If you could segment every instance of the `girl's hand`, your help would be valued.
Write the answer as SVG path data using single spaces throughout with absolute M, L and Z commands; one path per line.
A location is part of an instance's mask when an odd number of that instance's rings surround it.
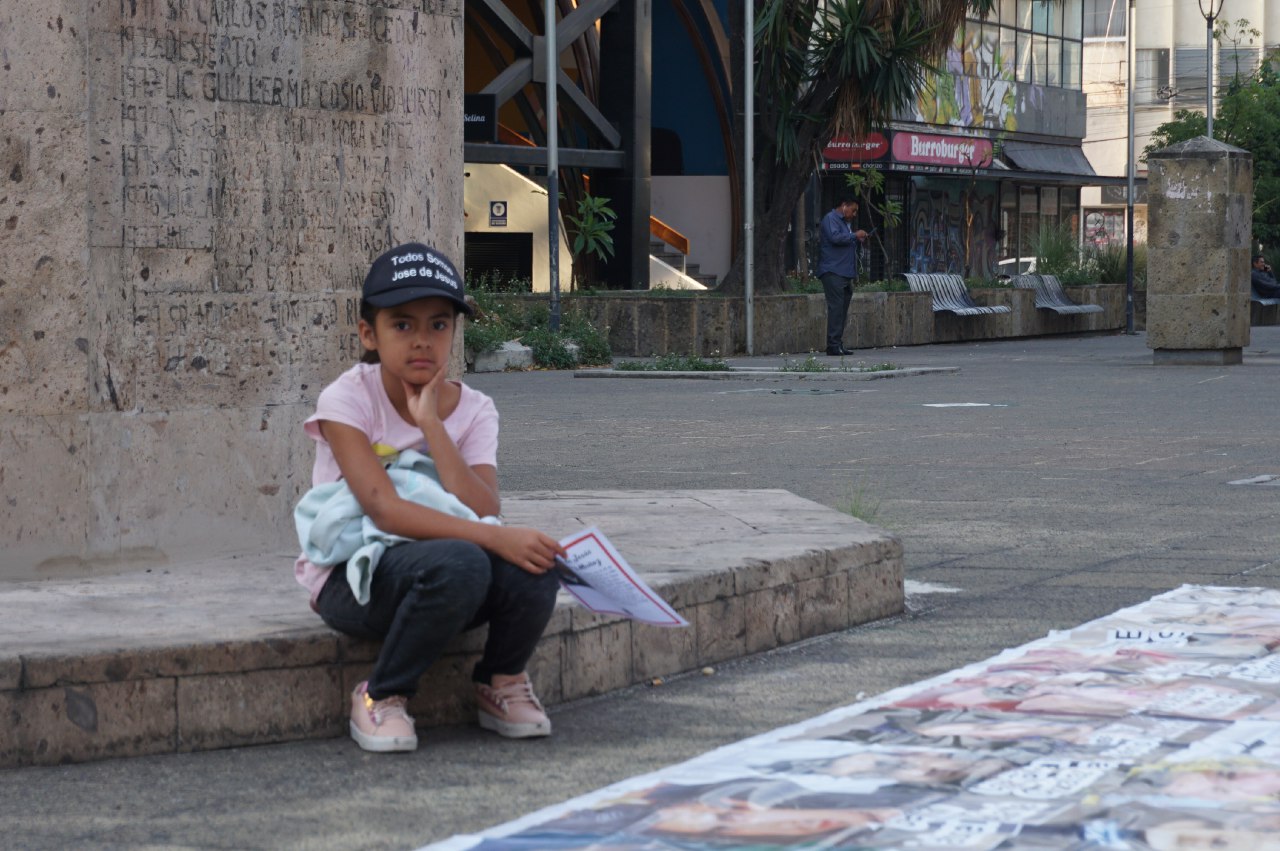
M 523 527 L 493 527 L 493 539 L 485 547 L 506 561 L 532 574 L 543 574 L 553 567 L 555 555 L 567 556 L 566 552 L 556 540 L 535 529 Z
M 427 384 L 420 386 L 416 386 L 402 380 L 405 393 L 408 411 L 420 428 L 425 428 L 430 424 L 440 421 L 439 412 L 439 390 L 444 378 L 446 370 L 441 367 Z

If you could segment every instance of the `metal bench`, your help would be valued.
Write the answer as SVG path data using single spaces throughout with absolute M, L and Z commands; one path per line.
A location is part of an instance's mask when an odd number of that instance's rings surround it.
M 951 312 L 957 315 L 983 315 L 1009 313 L 1011 308 L 1007 305 L 983 306 L 973 301 L 961 276 L 952 274 L 924 273 L 903 273 L 911 291 L 931 293 L 932 299 L 932 308 L 934 312 Z
M 1103 307 L 1095 304 L 1080 304 L 1073 301 L 1067 296 L 1060 282 L 1055 275 L 1021 274 L 1010 279 L 1016 288 L 1035 290 L 1035 308 L 1050 310 L 1060 314 L 1075 314 L 1098 313 L 1103 311 Z
M 1256 291 L 1251 290 L 1251 302 L 1266 306 L 1280 305 L 1280 298 L 1267 298 L 1259 296 Z

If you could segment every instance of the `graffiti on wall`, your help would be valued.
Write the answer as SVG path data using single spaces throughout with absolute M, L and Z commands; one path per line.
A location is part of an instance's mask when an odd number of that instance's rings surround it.
M 928 187 L 917 187 L 913 197 L 910 222 L 911 247 L 908 262 L 910 272 L 989 276 L 994 274 L 999 252 L 997 207 L 998 195 L 994 184 L 940 188 L 936 184 Z M 965 250 L 966 232 L 968 236 L 968 255 Z
M 973 29 L 960 28 L 936 75 L 930 75 L 915 104 L 914 120 L 925 123 L 1009 131 L 1018 130 L 1019 117 L 1043 108 L 1043 88 L 1037 85 L 1017 83 L 1015 76 L 1014 57 L 1004 55 L 996 38 Z

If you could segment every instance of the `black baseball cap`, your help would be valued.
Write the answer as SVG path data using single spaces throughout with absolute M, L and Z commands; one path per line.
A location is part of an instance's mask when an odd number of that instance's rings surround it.
M 466 302 L 462 278 L 453 263 L 439 251 L 421 243 L 407 243 L 389 250 L 374 260 L 363 284 L 362 298 L 374 307 L 383 308 L 392 307 L 422 298 L 439 297 L 451 300 L 464 314 L 473 315 L 473 308 Z

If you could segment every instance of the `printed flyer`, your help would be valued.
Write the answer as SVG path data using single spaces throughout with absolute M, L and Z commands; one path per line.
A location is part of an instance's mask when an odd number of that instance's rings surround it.
M 688 626 L 688 622 L 642 580 L 600 530 L 593 527 L 560 540 L 568 555 L 567 559 L 556 558 L 555 571 L 564 589 L 586 608 L 597 613 L 620 615 L 647 624 L 668 627 Z

